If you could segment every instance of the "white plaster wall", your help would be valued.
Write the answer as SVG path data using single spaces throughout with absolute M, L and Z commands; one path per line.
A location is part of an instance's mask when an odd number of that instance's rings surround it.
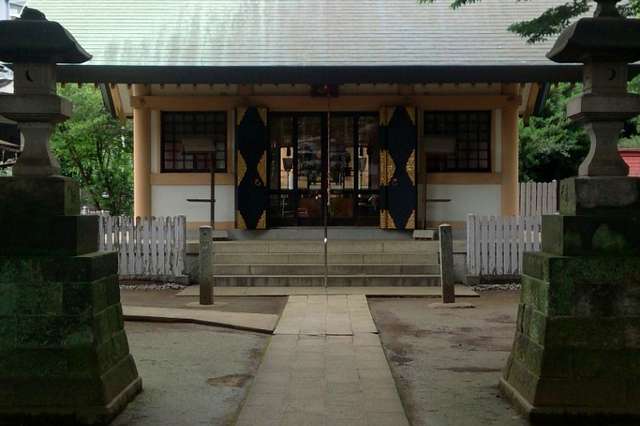
M 427 212 L 427 221 L 466 221 L 467 214 L 472 213 L 483 215 L 499 215 L 501 208 L 501 185 L 447 185 L 433 184 L 427 186 L 428 199 L 450 199 L 450 202 L 438 202 L 428 203 Z
M 167 216 L 186 215 L 188 222 L 205 222 L 209 221 L 210 216 L 209 203 L 197 203 L 187 202 L 186 199 L 190 198 L 209 199 L 210 195 L 210 187 L 207 185 L 152 185 L 152 214 L 157 217 L 160 216 Z M 235 187 L 232 185 L 217 185 L 215 189 L 216 199 L 216 207 L 215 216 L 216 222 L 233 222 L 235 219 Z

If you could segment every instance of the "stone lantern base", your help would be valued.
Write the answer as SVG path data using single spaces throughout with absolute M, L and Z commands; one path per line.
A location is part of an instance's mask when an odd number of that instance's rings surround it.
M 532 421 L 558 420 L 559 424 L 588 424 L 613 419 L 640 424 L 640 180 L 632 178 L 568 178 L 561 183 L 560 215 L 542 217 L 542 253 L 525 253 L 521 294 L 514 345 L 500 384 L 502 390 Z
M 0 178 L 0 424 L 22 425 L 27 424 L 107 424 L 141 391 L 141 383 L 125 334 L 119 296 L 116 253 L 97 253 L 98 224 L 96 217 L 79 216 L 79 192 L 76 183 L 61 177 L 34 178 L 26 177 Z

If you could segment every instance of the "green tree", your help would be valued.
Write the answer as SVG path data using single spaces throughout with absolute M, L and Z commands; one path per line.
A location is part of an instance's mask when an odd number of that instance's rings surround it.
M 559 0 L 557 6 L 548 9 L 539 16 L 529 20 L 516 22 L 510 25 L 508 29 L 513 32 L 517 33 L 531 43 L 542 41 L 550 37 L 558 34 L 571 23 L 574 18 L 583 15 L 589 11 L 592 5 L 592 0 L 571 0 L 563 2 Z M 627 16 L 636 16 L 640 15 L 640 0 L 629 0 L 628 2 L 617 6 L 621 13 Z M 470 4 L 479 2 L 482 0 L 449 0 L 451 8 L 455 9 Z M 421 3 L 432 3 L 436 0 L 417 0 Z
M 59 94 L 73 102 L 74 110 L 72 118 L 58 125 L 52 137 L 52 147 L 60 162 L 63 175 L 76 179 L 80 183 L 83 204 L 89 204 L 98 209 L 109 210 L 112 215 L 131 214 L 132 202 L 132 131 L 129 123 L 123 124 L 113 118 L 104 106 L 100 91 L 92 86 L 67 85 L 59 88 Z
M 636 117 L 629 122 L 626 129 L 625 128 L 627 134 L 619 141 L 619 146 L 627 148 L 640 148 L 640 117 Z M 629 85 L 629 91 L 636 93 L 640 93 L 640 76 L 637 76 Z
M 542 112 L 537 116 L 531 117 L 526 125 L 521 120 L 520 127 L 520 145 L 519 168 L 521 181 L 544 181 L 557 180 L 576 175 L 578 167 L 588 151 L 590 141 L 583 129 L 578 125 L 569 121 L 566 114 L 566 105 L 568 100 L 580 92 L 581 87 L 563 83 L 552 88 L 547 96 Z

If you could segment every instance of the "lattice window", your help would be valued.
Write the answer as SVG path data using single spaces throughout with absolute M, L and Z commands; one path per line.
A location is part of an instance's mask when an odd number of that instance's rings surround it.
M 225 173 L 227 169 L 227 112 L 163 112 L 161 122 L 161 148 L 162 153 L 161 164 L 162 172 L 208 172 L 210 168 L 209 153 L 201 154 L 184 153 L 182 138 L 189 136 L 205 136 L 211 138 L 216 148 L 215 158 L 216 172 Z
M 455 138 L 455 148 L 453 152 L 447 153 L 428 153 L 427 158 L 427 172 L 489 172 L 491 168 L 491 111 L 426 111 L 424 115 L 424 130 L 425 142 L 428 146 L 430 136 Z

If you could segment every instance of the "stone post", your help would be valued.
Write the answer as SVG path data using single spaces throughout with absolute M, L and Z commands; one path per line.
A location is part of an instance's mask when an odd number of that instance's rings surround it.
M 441 276 L 442 302 L 446 304 L 451 303 L 455 303 L 454 268 L 453 253 L 453 242 L 451 225 L 443 224 L 439 226 L 440 250 L 440 264 Z
M 117 252 L 98 253 L 98 217 L 80 215 L 79 187 L 73 180 L 58 175 L 60 168 L 49 146 L 49 137 L 56 123 L 66 120 L 71 114 L 71 102 L 56 95 L 56 62 L 81 63 L 91 58 L 61 25 L 49 21 L 38 11 L 26 7 L 20 19 L 0 22 L 0 60 L 14 63 L 15 95 L 0 96 L 0 114 L 17 122 L 25 141 L 24 150 L 16 164 L 13 177 L 0 177 L 0 221 L 2 228 L 0 238 L 0 424 L 30 425 L 59 424 L 105 424 L 115 417 L 141 391 L 141 383 L 125 334 L 117 275 L 118 265 Z
M 201 226 L 199 230 L 200 239 L 199 260 L 199 282 L 200 288 L 199 297 L 201 305 L 213 305 L 214 301 L 213 288 L 214 284 L 213 257 L 213 232 L 211 226 Z
M 637 296 L 640 292 L 640 179 L 627 177 L 628 169 L 618 154 L 617 143 L 622 123 L 640 112 L 640 97 L 627 93 L 627 63 L 640 60 L 640 20 L 622 18 L 615 8 L 616 0 L 600 0 L 594 18 L 582 18 L 562 33 L 547 57 L 558 62 L 585 62 L 583 75 L 584 93 L 570 101 L 567 108 L 568 116 L 585 127 L 591 139 L 591 148 L 576 177 L 561 181 L 559 215 L 542 216 L 542 252 L 524 254 L 521 297 L 514 343 L 500 385 L 506 396 L 535 423 L 576 424 L 640 424 L 640 300 Z

